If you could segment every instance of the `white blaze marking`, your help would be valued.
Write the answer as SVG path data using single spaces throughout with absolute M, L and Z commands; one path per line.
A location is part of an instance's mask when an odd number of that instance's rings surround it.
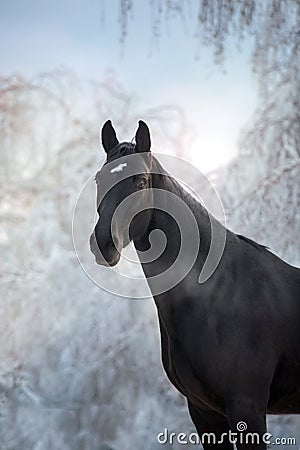
M 113 173 L 118 173 L 123 171 L 124 167 L 128 166 L 127 165 L 127 163 L 122 163 L 112 169 L 111 170 L 110 172 Z

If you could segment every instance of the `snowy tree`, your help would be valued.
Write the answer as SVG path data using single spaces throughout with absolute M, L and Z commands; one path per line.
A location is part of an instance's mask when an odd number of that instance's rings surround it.
M 239 45 L 246 38 L 251 38 L 252 46 L 253 66 L 254 70 L 259 72 L 266 88 L 266 80 L 270 74 L 274 80 L 289 67 L 289 61 L 299 42 L 299 32 L 300 6 L 298 0 L 242 0 L 238 1 L 230 0 L 149 0 L 144 2 L 144 14 L 151 14 L 152 22 L 152 36 L 157 39 L 162 38 L 164 31 L 164 22 L 170 23 L 177 18 L 181 19 L 183 29 L 193 30 L 191 44 L 193 40 L 197 42 L 200 49 L 204 45 L 213 49 L 216 61 L 221 63 L 228 50 L 228 41 L 233 40 Z M 131 20 L 136 14 L 137 0 L 118 0 L 119 8 L 120 40 L 126 44 L 126 37 L 131 25 Z M 104 16 L 106 11 L 105 0 L 100 0 Z

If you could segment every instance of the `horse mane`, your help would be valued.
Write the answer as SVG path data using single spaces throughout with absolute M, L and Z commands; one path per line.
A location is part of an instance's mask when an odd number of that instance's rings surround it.
M 177 180 L 164 169 L 156 158 L 154 158 L 158 171 L 163 178 L 164 182 L 172 186 L 172 191 L 182 199 L 186 203 L 190 206 L 194 213 L 196 218 L 201 215 L 202 219 L 204 214 L 207 218 L 210 214 L 205 207 L 192 195 L 184 189 Z M 269 247 L 258 243 L 255 241 L 241 234 L 235 233 L 231 230 L 227 229 L 227 232 L 234 234 L 236 237 L 260 251 L 270 251 Z
M 191 207 L 192 210 L 197 217 L 197 212 L 205 212 L 207 215 L 208 213 L 205 207 L 200 203 L 198 199 L 197 199 L 186 190 L 184 188 L 174 177 L 174 176 L 170 174 L 163 168 L 158 159 L 153 156 L 153 160 L 155 163 L 155 175 L 161 177 L 162 184 L 167 188 L 171 188 L 172 192 L 180 198 Z
M 266 246 L 258 243 L 255 241 L 245 236 L 240 234 L 236 234 L 236 236 L 240 239 L 253 246 L 259 250 L 261 251 L 266 250 L 270 251 L 269 250 L 269 247 Z

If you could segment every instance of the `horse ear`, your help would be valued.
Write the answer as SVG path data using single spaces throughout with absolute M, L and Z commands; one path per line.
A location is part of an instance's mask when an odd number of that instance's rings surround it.
M 116 133 L 112 125 L 111 120 L 107 120 L 103 126 L 102 128 L 101 135 L 102 144 L 106 153 L 107 153 L 119 143 L 119 142 L 116 136 Z
M 136 151 L 139 152 L 150 152 L 151 142 L 149 129 L 146 123 L 141 120 L 137 123 L 139 123 L 135 138 L 136 142 Z

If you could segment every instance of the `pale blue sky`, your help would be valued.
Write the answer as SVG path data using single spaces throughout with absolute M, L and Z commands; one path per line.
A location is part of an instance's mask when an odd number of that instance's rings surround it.
M 236 143 L 240 129 L 250 118 L 257 101 L 256 85 L 249 63 L 249 52 L 250 42 L 246 43 L 239 53 L 231 43 L 224 68 L 226 72 L 213 65 L 212 51 L 204 48 L 200 52 L 200 58 L 196 60 L 197 41 L 193 39 L 195 22 L 191 19 L 184 27 L 178 19 L 162 25 L 162 37 L 154 47 L 151 37 L 151 12 L 148 0 L 136 1 L 124 51 L 121 58 L 120 34 L 118 0 L 105 1 L 105 17 L 103 23 L 101 2 L 97 0 L 54 0 L 50 1 L 30 0 L 0 0 L 0 44 L 1 74 L 8 74 L 16 71 L 31 76 L 40 71 L 52 70 L 62 65 L 74 70 L 79 76 L 100 79 L 107 69 L 113 69 L 125 88 L 133 94 L 141 108 L 156 106 L 161 103 L 176 103 L 184 107 L 189 121 L 194 124 L 198 136 L 194 151 L 196 160 L 202 160 L 202 169 L 208 170 L 221 165 L 236 152 Z

